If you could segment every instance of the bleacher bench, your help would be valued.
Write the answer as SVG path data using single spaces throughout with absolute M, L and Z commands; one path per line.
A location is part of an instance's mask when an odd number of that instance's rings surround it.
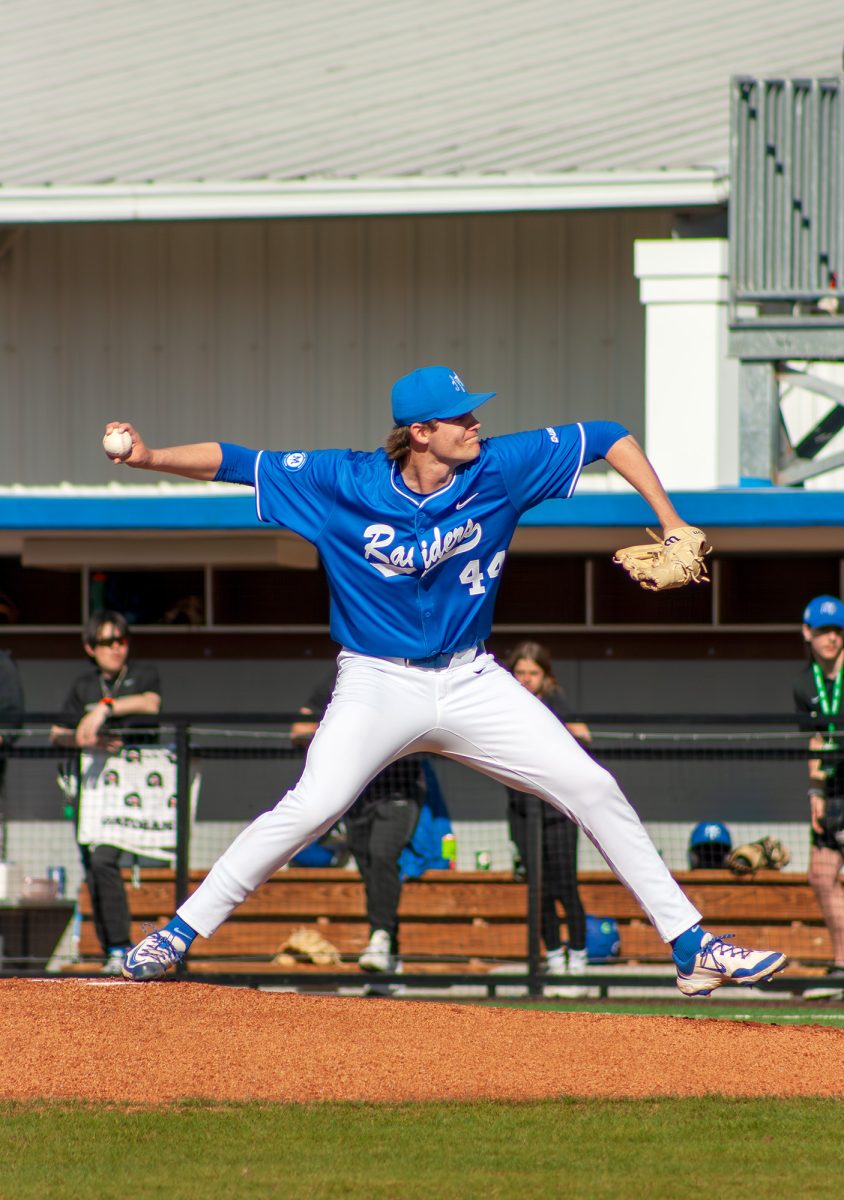
M 341 954 L 341 966 L 316 968 L 303 959 L 301 970 L 357 970 L 356 960 L 369 937 L 362 881 L 355 871 L 330 869 L 289 869 L 278 873 L 251 895 L 210 939 L 197 938 L 189 960 L 191 972 L 278 972 L 272 960 L 294 929 L 315 927 Z M 527 886 L 504 872 L 432 871 L 404 885 L 400 907 L 402 955 L 406 973 L 439 970 L 484 971 L 502 963 L 523 961 L 527 953 Z M 737 943 L 784 950 L 795 963 L 810 965 L 831 960 L 830 939 L 805 874 L 760 872 L 752 879 L 740 879 L 724 871 L 677 872 L 675 876 L 714 933 L 735 933 Z M 580 872 L 579 887 L 587 913 L 616 919 L 620 929 L 622 959 L 631 962 L 665 962 L 667 950 L 630 893 L 608 872 Z M 174 872 L 154 869 L 143 871 L 140 886 L 132 886 L 126 873 L 135 941 L 171 917 L 174 906 Z M 86 886 L 79 892 L 82 917 L 80 952 L 84 964 L 100 959 Z M 191 891 L 201 882 L 205 872 L 191 872 Z

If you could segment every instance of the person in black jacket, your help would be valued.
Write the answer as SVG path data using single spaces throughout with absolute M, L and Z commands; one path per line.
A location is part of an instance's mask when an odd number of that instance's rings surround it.
M 0 819 L 0 860 L 5 859 L 6 855 L 5 834 L 6 830 L 5 811 L 5 786 L 6 758 L 4 749 L 13 738 L 15 729 L 20 726 L 24 705 L 22 684 L 15 660 L 9 652 L 0 650 Z
M 123 614 L 108 610 L 98 610 L 88 621 L 83 637 L 84 649 L 93 663 L 75 679 L 66 697 L 57 723 L 50 732 L 54 744 L 91 752 L 116 753 L 122 748 L 125 730 L 153 725 L 161 704 L 159 677 L 155 666 L 129 661 L 129 626 Z M 105 955 L 104 974 L 120 975 L 126 951 L 132 944 L 129 907 L 121 869 L 123 850 L 114 844 L 80 845 L 82 861 L 90 894 L 96 931 Z
M 587 965 L 586 936 L 586 919 L 577 884 L 577 825 L 549 804 L 542 803 L 542 848 L 541 932 L 546 951 L 546 970 L 549 975 L 585 974 Z M 591 732 L 586 724 L 574 720 L 564 694 L 554 676 L 549 651 L 539 643 L 527 641 L 520 644 L 509 656 L 506 665 L 517 680 L 546 706 L 582 745 L 588 746 L 591 741 Z M 507 787 L 510 833 L 527 875 L 531 876 L 533 865 L 527 834 L 527 808 L 529 796 Z M 568 948 L 563 948 L 556 904 L 558 899 L 564 909 L 568 928 Z M 586 988 L 575 986 L 567 988 L 555 988 L 552 994 L 582 999 L 588 994 Z
M 844 991 L 844 896 L 839 878 L 844 861 L 844 764 L 831 757 L 808 760 L 808 797 L 810 810 L 811 844 L 808 878 L 824 917 L 832 944 L 833 960 L 829 970 L 831 989 L 821 988 L 803 993 L 807 999 L 819 999 L 836 995 Z M 842 685 L 844 681 L 844 605 L 837 597 L 822 595 L 811 600 L 804 611 L 802 631 L 809 659 L 794 683 L 794 702 L 804 728 L 812 731 L 809 750 L 841 750 L 844 721 L 842 710 Z

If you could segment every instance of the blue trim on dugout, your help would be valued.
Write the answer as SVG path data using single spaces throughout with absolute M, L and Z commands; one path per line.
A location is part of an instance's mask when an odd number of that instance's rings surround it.
M 709 492 L 671 492 L 671 499 L 683 519 L 704 529 L 722 527 L 799 527 L 844 525 L 844 492 L 836 493 L 810 492 L 796 489 L 766 487 L 757 489 L 727 489 Z M 637 495 L 590 495 L 575 496 L 569 501 L 554 500 L 545 502 L 524 516 L 520 524 L 527 526 L 547 526 L 585 527 L 653 525 L 654 518 L 650 507 Z
M 0 496 L 0 530 L 78 532 L 98 530 L 269 530 L 258 522 L 252 490 L 241 496 L 87 496 Z M 685 521 L 704 527 L 796 527 L 844 525 L 844 492 L 828 493 L 769 487 L 729 489 L 707 492 L 672 492 L 672 500 Z M 573 527 L 642 526 L 654 523 L 654 517 L 648 505 L 635 494 L 582 494 L 567 501 L 549 500 L 523 516 L 521 525 L 537 527 Z
M 254 493 L 250 490 L 242 496 L 160 496 L 146 497 L 111 495 L 107 497 L 0 496 L 0 529 L 13 530 L 87 531 L 96 530 L 236 530 L 268 528 L 257 520 Z

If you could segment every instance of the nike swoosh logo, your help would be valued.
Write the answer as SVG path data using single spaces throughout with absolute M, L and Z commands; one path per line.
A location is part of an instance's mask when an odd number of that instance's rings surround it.
M 466 505 L 473 499 L 478 496 L 479 493 L 475 493 L 471 495 L 471 496 L 464 500 L 455 504 L 455 509 L 460 510 Z

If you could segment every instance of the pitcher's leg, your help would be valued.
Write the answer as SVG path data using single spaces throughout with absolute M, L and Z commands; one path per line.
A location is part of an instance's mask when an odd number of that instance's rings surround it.
M 301 778 L 273 809 L 261 815 L 236 838 L 202 883 L 177 911 L 180 918 L 207 938 L 251 892 L 306 845 L 323 833 L 346 811 L 367 784 L 414 739 L 429 710 L 423 690 L 399 685 L 403 682 L 396 672 L 376 674 L 367 670 L 364 660 L 341 672 L 335 694 L 311 744 Z
M 554 715 L 502 668 L 490 661 L 478 670 L 483 679 L 471 679 L 469 667 L 454 672 L 444 709 L 439 751 L 514 788 L 540 796 L 573 819 L 593 842 L 618 878 L 629 888 L 666 943 L 699 922 L 700 916 L 671 875 L 613 776 L 596 763 L 578 744 Z

